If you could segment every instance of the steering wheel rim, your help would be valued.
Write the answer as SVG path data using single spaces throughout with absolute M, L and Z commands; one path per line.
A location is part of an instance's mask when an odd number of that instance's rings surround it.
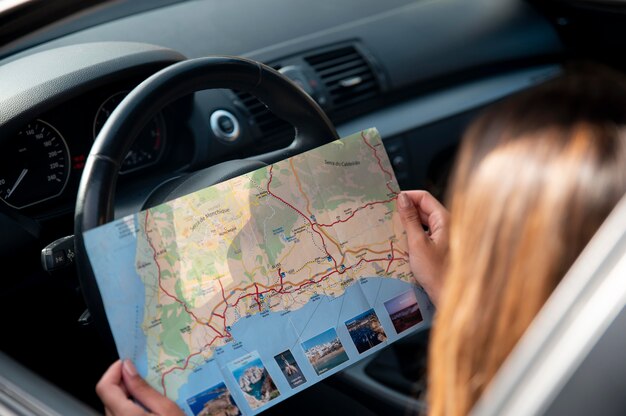
M 113 354 L 115 350 L 113 339 L 98 286 L 84 245 L 83 232 L 114 220 L 114 196 L 120 167 L 135 138 L 143 127 L 156 112 L 173 101 L 196 91 L 210 89 L 233 89 L 250 93 L 261 101 L 277 116 L 292 124 L 295 128 L 296 134 L 293 141 L 288 147 L 260 155 L 253 159 L 267 163 L 272 163 L 313 148 L 338 138 L 335 128 L 319 105 L 298 86 L 276 70 L 259 62 L 244 58 L 225 56 L 213 56 L 187 60 L 168 66 L 145 80 L 129 93 L 113 112 L 102 128 L 89 153 L 80 182 L 75 210 L 74 227 L 77 272 L 82 293 L 95 325 Z

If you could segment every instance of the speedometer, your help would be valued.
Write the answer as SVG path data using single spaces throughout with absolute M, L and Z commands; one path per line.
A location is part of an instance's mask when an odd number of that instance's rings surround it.
M 163 152 L 165 136 L 165 124 L 161 112 L 154 116 L 138 135 L 125 158 L 120 168 L 121 174 L 141 169 L 154 164 L 158 162 Z M 128 91 L 123 91 L 115 94 L 106 99 L 101 105 L 98 110 L 94 121 L 93 130 L 94 140 L 97 135 L 106 121 L 114 110 L 128 93 Z
M 0 199 L 12 207 L 20 209 L 42 202 L 60 195 L 68 182 L 70 170 L 70 158 L 68 146 L 61 134 L 51 125 L 41 120 L 37 120 L 28 124 L 14 136 L 6 150 L 0 154 Z

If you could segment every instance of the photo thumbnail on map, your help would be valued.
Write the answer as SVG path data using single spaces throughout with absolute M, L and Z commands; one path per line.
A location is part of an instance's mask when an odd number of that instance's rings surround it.
M 194 416 L 240 416 L 242 413 L 235 403 L 228 389 L 223 382 L 222 382 L 188 399 L 187 402 Z
M 301 344 L 307 358 L 318 375 L 322 374 L 349 360 L 349 358 L 334 328 L 332 328 L 306 341 Z
M 263 406 L 277 397 L 280 396 L 280 392 L 262 362 L 257 352 L 254 351 L 228 364 L 229 369 L 233 375 L 241 390 L 247 402 L 252 409 L 256 409 Z
M 373 308 L 364 312 L 345 322 L 345 324 L 352 339 L 359 353 L 362 353 L 386 341 L 387 340 L 387 336 Z
M 274 357 L 278 365 L 289 384 L 291 388 L 297 387 L 303 384 L 307 381 L 293 355 L 289 349 L 279 354 Z
M 411 290 L 409 290 L 389 300 L 384 303 L 386 309 L 391 319 L 397 334 L 399 334 L 408 329 L 423 321 L 422 314 L 419 307 L 415 292 Z

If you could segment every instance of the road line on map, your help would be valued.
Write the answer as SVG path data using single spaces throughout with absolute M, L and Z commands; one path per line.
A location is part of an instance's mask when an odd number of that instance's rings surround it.
M 153 251 L 153 259 L 157 267 L 158 272 L 157 277 L 158 281 L 158 285 L 162 292 L 175 301 L 181 305 L 189 315 L 193 317 L 199 324 L 205 325 L 208 323 L 203 323 L 193 312 L 189 310 L 188 306 L 186 303 L 170 293 L 164 288 L 161 279 L 161 268 L 159 263 L 157 259 L 157 251 L 152 243 L 152 239 L 148 235 L 147 224 L 148 220 L 149 210 L 147 210 L 144 225 L 148 242 Z
M 325 224 L 315 223 L 320 227 L 332 227 L 337 224 L 346 222 L 355 216 L 356 213 L 370 206 L 376 205 L 379 204 L 383 204 L 391 202 L 397 199 L 397 195 L 393 197 L 383 201 L 377 201 L 368 203 L 362 206 L 357 208 L 353 211 L 351 215 L 342 220 L 337 220 L 329 224 Z
M 393 241 L 390 241 L 391 259 L 390 257 L 389 262 L 386 269 L 385 274 L 388 274 L 389 270 L 389 268 L 394 260 L 394 252 Z
M 254 287 L 255 285 L 256 295 L 256 302 L 258 306 L 259 312 L 262 310 L 260 301 L 259 300 L 259 291 L 258 286 L 255 282 Z
M 304 192 L 300 181 L 299 176 L 296 171 L 295 167 L 293 164 L 293 158 L 290 158 L 289 161 L 291 168 L 292 171 L 296 180 L 296 182 L 301 193 L 307 202 L 306 209 L 309 214 L 309 215 L 313 215 L 310 209 L 310 201 L 308 197 Z
M 165 382 L 165 377 L 174 371 L 179 370 L 186 370 L 189 364 L 189 362 L 193 357 L 198 355 L 202 353 L 205 348 L 210 346 L 218 339 L 222 337 L 216 336 L 208 343 L 203 346 L 201 350 L 191 354 L 186 358 L 184 366 L 180 367 L 180 366 L 173 367 L 162 373 L 161 383 L 163 390 L 163 394 L 166 395 L 167 393 Z
M 394 191 L 389 185 L 389 180 L 390 182 L 393 178 L 393 174 L 385 169 L 380 158 L 377 153 L 377 151 L 374 146 L 371 145 L 367 140 L 363 132 L 361 132 L 361 136 L 366 145 L 374 152 L 374 157 L 377 159 L 379 166 L 384 173 L 389 177 L 389 179 L 386 183 L 387 188 L 394 194 L 397 195 L 399 192 Z M 382 146 L 382 141 L 381 144 Z
M 195 319 L 197 323 L 211 327 L 214 331 L 218 333 L 209 344 L 205 345 L 203 348 L 212 344 L 218 339 L 225 337 L 211 325 L 210 322 L 206 323 L 201 322 L 194 313 L 190 311 L 185 303 L 169 293 L 163 286 L 161 280 L 161 269 L 156 257 L 157 257 L 157 251 L 153 244 L 151 239 L 148 234 L 148 224 L 149 210 L 147 210 L 145 218 L 144 227 L 148 243 L 153 251 L 153 259 L 157 267 L 158 275 L 157 274 L 159 288 L 169 297 L 181 304 L 187 313 Z M 161 378 L 161 384 L 163 389 L 163 393 L 166 394 L 165 377 L 172 372 L 177 369 L 185 370 L 186 369 L 191 358 L 201 353 L 203 351 L 201 350 L 187 356 L 184 367 L 174 367 L 162 373 Z
M 275 165 L 270 165 L 269 170 L 269 179 L 267 185 L 267 192 L 275 198 L 279 200 L 290 207 L 298 213 L 303 217 L 310 223 L 311 229 L 313 231 L 319 235 L 322 241 L 323 246 L 326 253 L 328 257 L 329 257 L 333 260 L 336 270 L 338 266 L 336 261 L 333 256 L 329 253 L 324 239 L 321 233 L 314 228 L 314 223 L 303 213 L 294 206 L 286 201 L 275 194 L 270 190 L 270 186 L 273 178 L 273 166 Z

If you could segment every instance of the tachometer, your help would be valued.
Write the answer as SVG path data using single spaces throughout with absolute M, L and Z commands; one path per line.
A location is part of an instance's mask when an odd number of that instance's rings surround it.
M 58 131 L 51 125 L 41 120 L 37 120 L 28 124 L 10 140 L 7 149 L 0 154 L 0 199 L 12 207 L 21 209 L 58 196 L 62 193 L 69 179 L 70 167 L 70 155 L 66 141 Z
M 152 165 L 158 162 L 163 152 L 165 135 L 165 124 L 161 112 L 154 117 L 150 121 L 144 128 L 136 139 L 124 160 L 120 169 L 120 173 L 126 173 Z M 97 135 L 106 121 L 114 110 L 128 93 L 128 91 L 123 91 L 115 94 L 106 99 L 99 108 L 94 121 L 93 130 L 94 140 Z

